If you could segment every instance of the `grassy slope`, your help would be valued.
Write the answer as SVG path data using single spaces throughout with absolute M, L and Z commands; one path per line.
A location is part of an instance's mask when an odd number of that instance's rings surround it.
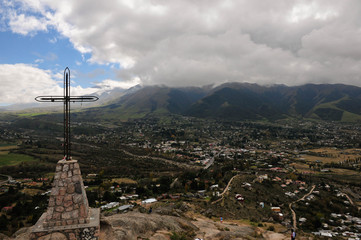
M 354 122 L 361 121 L 361 116 L 357 115 L 358 114 L 351 113 L 342 109 L 339 108 L 335 105 L 337 104 L 341 101 L 349 99 L 349 98 L 350 97 L 346 96 L 342 98 L 332 102 L 329 102 L 317 105 L 313 110 L 312 108 L 312 112 L 311 116 L 316 118 L 320 118 L 314 113 L 317 109 L 325 108 L 323 109 L 333 109 L 343 111 L 343 113 L 341 121 L 344 122 Z
M 345 111 L 344 112 L 342 118 L 342 120 L 340 121 L 345 122 L 357 122 L 361 121 L 361 116 L 360 116 L 356 114 Z
M 15 165 L 19 164 L 22 162 L 33 162 L 37 161 L 37 160 L 30 156 L 21 154 L 10 153 L 6 153 L 4 154 L 0 154 L 0 167 L 4 166 Z

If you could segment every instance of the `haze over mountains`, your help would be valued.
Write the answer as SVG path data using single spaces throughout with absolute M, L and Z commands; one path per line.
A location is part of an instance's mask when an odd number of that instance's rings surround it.
M 150 114 L 155 114 L 170 113 L 196 117 L 229 120 L 261 120 L 263 119 L 272 120 L 290 117 L 301 118 L 309 118 L 336 121 L 356 121 L 361 120 L 361 87 L 338 84 L 321 84 L 319 85 L 311 84 L 289 87 L 284 85 L 262 86 L 256 84 L 242 83 L 227 83 L 214 88 L 206 87 L 201 88 L 197 87 L 175 88 L 163 86 L 158 86 L 136 87 L 127 92 L 123 92 L 123 95 L 104 106 L 86 111 L 94 117 L 111 118 L 119 118 L 125 120 L 129 118 L 137 118 L 144 117 Z

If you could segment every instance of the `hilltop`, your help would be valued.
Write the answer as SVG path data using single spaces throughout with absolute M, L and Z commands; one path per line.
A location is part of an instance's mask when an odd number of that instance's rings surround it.
M 267 231 L 265 227 L 260 227 L 242 222 L 229 220 L 221 222 L 218 220 L 209 218 L 196 214 L 192 211 L 182 211 L 178 209 L 174 209 L 174 203 L 169 205 L 156 208 L 154 213 L 142 213 L 138 209 L 122 214 L 112 214 L 109 216 L 103 216 L 101 220 L 101 228 L 100 239 L 115 240 L 141 239 L 158 240 L 181 239 L 193 239 L 197 238 L 218 240 L 225 239 L 256 239 L 275 240 L 288 239 L 285 234 Z M 29 239 L 29 228 L 23 228 L 16 232 L 12 239 L 0 234 L 0 239 L 5 240 L 25 240 Z M 60 240 L 62 236 L 59 233 L 56 237 Z

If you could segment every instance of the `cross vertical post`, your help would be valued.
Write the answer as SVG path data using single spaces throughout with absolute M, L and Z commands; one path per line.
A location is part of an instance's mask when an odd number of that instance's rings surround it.
M 67 66 L 64 71 L 64 95 L 62 96 L 39 96 L 35 98 L 36 101 L 41 102 L 63 102 L 64 104 L 64 140 L 63 144 L 64 148 L 64 159 L 70 161 L 71 159 L 71 152 L 70 131 L 71 127 L 70 129 L 71 124 L 70 119 L 70 102 L 93 102 L 98 100 L 99 98 L 96 96 L 76 96 L 72 97 L 70 93 L 70 70 Z
M 68 67 L 64 70 L 64 80 L 65 78 L 64 85 L 64 97 L 65 95 L 64 104 L 64 151 L 64 155 L 66 160 L 70 160 L 71 145 L 70 144 L 70 85 L 69 81 L 70 77 L 70 71 Z

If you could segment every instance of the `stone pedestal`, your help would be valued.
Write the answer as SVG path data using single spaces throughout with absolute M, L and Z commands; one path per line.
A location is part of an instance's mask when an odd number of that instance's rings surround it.
M 97 240 L 99 235 L 99 230 L 100 221 L 99 219 L 100 213 L 99 209 L 90 209 L 88 203 L 79 166 L 76 160 L 61 160 L 57 163 L 55 176 L 47 210 L 41 217 L 33 228 L 32 231 L 31 239 L 67 239 L 72 240 L 78 239 Z

